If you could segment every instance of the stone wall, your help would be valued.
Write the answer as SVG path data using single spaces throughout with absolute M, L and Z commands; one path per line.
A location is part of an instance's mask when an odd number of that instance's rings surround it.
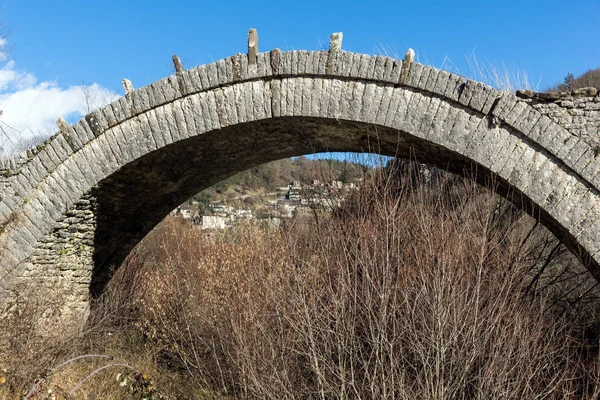
M 27 296 L 33 297 L 36 302 L 45 305 L 44 318 L 38 322 L 48 329 L 54 326 L 56 321 L 84 321 L 79 317 L 87 315 L 89 308 L 89 288 L 93 273 L 94 237 L 96 221 L 95 199 L 89 196 L 85 196 L 77 201 L 56 223 L 52 232 L 41 239 L 36 249 L 28 260 L 23 265 L 19 274 L 13 277 L 13 286 L 27 292 Z
M 517 91 L 517 95 L 529 103 L 537 110 L 562 126 L 575 135 L 582 138 L 597 151 L 600 151 L 600 95 L 595 87 L 576 89 L 571 92 L 547 93 L 538 93 L 530 91 Z

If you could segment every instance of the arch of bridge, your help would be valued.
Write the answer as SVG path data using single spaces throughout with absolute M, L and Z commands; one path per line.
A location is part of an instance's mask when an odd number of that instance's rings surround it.
M 72 126 L 65 126 L 45 144 L 27 152 L 25 158 L 5 163 L 0 207 L 2 251 L 0 255 L 0 288 L 5 292 L 31 281 L 53 281 L 69 288 L 70 302 L 86 304 L 90 287 L 97 294 L 109 277 L 109 265 L 118 265 L 130 251 L 168 212 L 193 194 L 241 170 L 276 159 L 321 151 L 375 152 L 393 156 L 409 156 L 458 171 L 475 165 L 479 178 L 496 177 L 500 183 L 499 190 L 525 208 L 538 213 L 542 222 L 584 258 L 595 276 L 600 276 L 597 266 L 600 260 L 600 160 L 593 142 L 561 125 L 525 100 L 446 71 L 386 57 L 343 52 L 273 51 L 259 54 L 255 63 L 248 63 L 248 56 L 239 54 L 217 62 L 177 73 L 126 95 L 111 104 L 93 112 Z

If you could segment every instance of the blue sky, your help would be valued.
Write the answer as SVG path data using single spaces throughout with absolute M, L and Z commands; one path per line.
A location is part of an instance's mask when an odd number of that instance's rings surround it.
M 467 57 L 474 51 L 478 60 L 511 70 L 517 68 L 527 74 L 530 83 L 542 90 L 563 79 L 567 72 L 578 74 L 600 66 L 599 28 L 600 0 L 560 1 L 379 1 L 310 1 L 294 2 L 240 1 L 165 1 L 1 0 L 4 5 L 0 17 L 6 27 L 8 47 L 0 71 L 0 122 L 8 123 L 21 133 L 34 134 L 53 129 L 52 123 L 59 116 L 75 117 L 84 112 L 80 93 L 86 84 L 99 102 L 122 93 L 121 79 L 127 77 L 138 88 L 170 74 L 172 70 L 171 55 L 178 54 L 187 68 L 206 63 L 246 50 L 246 35 L 249 28 L 257 28 L 259 33 L 259 50 L 327 48 L 330 33 L 340 31 L 344 33 L 343 48 L 354 52 L 396 54 L 401 57 L 409 46 L 413 48 L 419 61 L 471 76 Z

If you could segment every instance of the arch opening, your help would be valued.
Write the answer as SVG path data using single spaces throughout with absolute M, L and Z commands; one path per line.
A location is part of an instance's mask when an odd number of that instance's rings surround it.
M 481 185 L 495 188 L 497 193 L 536 218 L 580 258 L 598 280 L 597 264 L 570 232 L 518 188 L 480 164 L 456 152 L 403 131 L 372 124 L 334 119 L 307 117 L 281 117 L 261 121 L 234 125 L 177 142 L 150 153 L 128 164 L 102 181 L 91 194 L 95 203 L 96 225 L 94 239 L 93 267 L 90 294 L 95 297 L 101 294 L 111 275 L 114 266 L 120 265 L 130 251 L 171 211 L 193 195 L 238 172 L 278 159 L 322 152 L 342 152 L 375 153 L 382 155 L 413 160 L 458 174 L 467 173 Z

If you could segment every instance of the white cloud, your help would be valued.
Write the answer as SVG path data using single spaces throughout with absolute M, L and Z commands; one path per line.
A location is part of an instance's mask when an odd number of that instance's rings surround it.
M 61 87 L 54 81 L 37 82 L 36 76 L 18 69 L 14 60 L 7 60 L 0 69 L 0 152 L 14 151 L 15 143 L 19 148 L 18 142 L 28 141 L 37 136 L 49 136 L 57 131 L 56 121 L 60 116 L 70 122 L 74 122 L 90 111 L 112 101 L 117 98 L 117 94 L 95 83 L 91 85 L 78 85 L 66 87 Z M 0 50 L 0 61 L 6 56 Z M 0 38 L 0 49 L 4 46 Z
M 5 61 L 7 58 L 7 54 L 4 50 L 6 49 L 7 42 L 5 38 L 0 37 L 0 61 Z

